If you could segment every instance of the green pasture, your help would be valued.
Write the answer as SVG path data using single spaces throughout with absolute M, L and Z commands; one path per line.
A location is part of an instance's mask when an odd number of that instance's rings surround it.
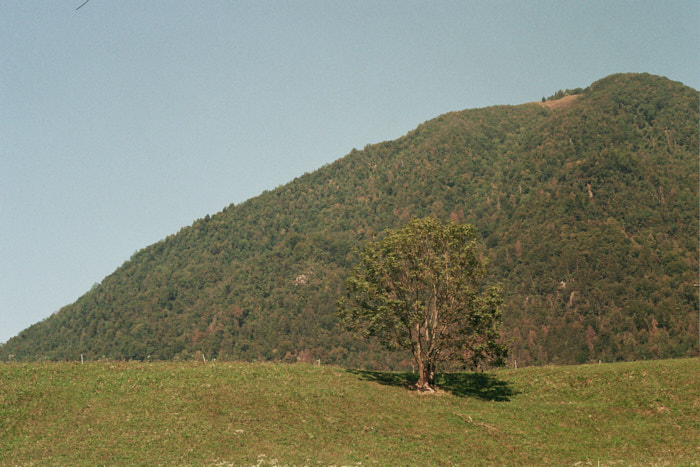
M 217 362 L 161 363 L 114 362 L 0 364 L 0 465 L 595 465 L 700 465 L 700 359 L 681 359 L 627 363 L 497 370 L 484 373 L 445 374 L 438 377 L 440 392 L 431 396 L 410 390 L 415 374 L 370 372 L 301 364 L 262 364 Z

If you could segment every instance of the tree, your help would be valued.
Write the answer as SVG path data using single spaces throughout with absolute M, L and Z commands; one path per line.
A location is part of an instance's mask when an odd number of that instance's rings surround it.
M 388 230 L 380 240 L 371 240 L 365 243 L 361 251 L 359 264 L 352 270 L 346 282 L 346 297 L 338 301 L 338 314 L 347 327 L 366 337 L 374 336 L 390 349 L 404 348 L 411 351 L 419 371 L 418 390 L 433 391 L 436 366 L 440 361 L 459 361 L 475 367 L 481 360 L 501 365 L 506 354 L 506 347 L 498 343 L 502 301 L 499 286 L 485 288 L 486 267 L 488 260 L 482 257 L 477 233 L 472 225 L 449 222 L 445 224 L 433 218 L 412 219 L 405 227 L 394 231 Z

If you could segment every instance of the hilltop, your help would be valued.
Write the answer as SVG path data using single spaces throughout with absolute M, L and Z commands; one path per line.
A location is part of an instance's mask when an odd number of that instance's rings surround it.
M 370 145 L 276 189 L 202 219 L 155 244 L 142 249 L 82 297 L 0 346 L 0 358 L 97 359 L 103 357 L 122 359 L 228 359 L 323 362 L 365 368 L 410 368 L 409 355 L 388 353 L 372 342 L 360 342 L 337 327 L 334 303 L 342 293 L 344 279 L 360 242 L 413 217 L 430 215 L 474 224 L 483 238 L 494 281 L 505 284 L 504 335 L 518 364 L 575 363 L 689 356 L 698 354 L 698 160 L 698 91 L 664 78 L 641 73 L 608 76 L 562 101 L 457 111 L 431 119 L 397 140 Z

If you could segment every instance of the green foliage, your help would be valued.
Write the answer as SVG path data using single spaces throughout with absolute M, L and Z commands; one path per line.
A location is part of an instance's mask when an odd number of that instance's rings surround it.
M 359 264 L 353 269 L 347 281 L 347 299 L 339 302 L 339 314 L 345 325 L 367 337 L 373 336 L 390 349 L 401 348 L 411 351 L 420 375 L 418 385 L 419 389 L 430 389 L 434 383 L 434 372 L 439 362 L 460 360 L 475 365 L 489 358 L 500 364 L 506 353 L 505 347 L 497 343 L 501 321 L 501 299 L 499 290 L 495 287 L 484 290 L 486 260 L 479 255 L 476 229 L 470 225 L 449 222 L 443 225 L 438 219 L 428 217 L 412 220 L 400 229 L 389 231 L 378 241 L 367 241 L 363 246 Z
M 398 140 L 370 145 L 283 186 L 198 221 L 163 240 L 140 251 L 74 303 L 19 334 L 0 348 L 0 360 L 41 358 L 78 360 L 81 353 L 88 359 L 192 359 L 197 351 L 207 358 L 290 361 L 321 361 L 359 368 L 409 369 L 412 361 L 402 353 L 385 351 L 378 341 L 359 342 L 339 326 L 334 304 L 344 292 L 344 280 L 357 258 L 352 251 L 377 232 L 403 225 L 411 218 L 428 216 L 474 225 L 485 246 L 494 280 L 503 284 L 503 331 L 517 365 L 628 360 L 698 355 L 698 192 L 698 92 L 668 79 L 649 75 L 625 74 L 603 78 L 560 107 L 538 103 L 453 112 L 428 121 Z
M 545 99 L 543 96 L 542 102 L 546 102 L 548 100 L 555 100 L 560 99 L 567 96 L 573 95 L 577 95 L 582 94 L 585 90 L 581 88 L 576 88 L 574 89 L 558 90 L 555 94 Z
M 438 374 L 437 383 L 444 391 L 431 397 L 405 389 L 417 380 L 411 373 L 359 372 L 324 366 L 232 363 L 143 363 L 137 362 L 0 364 L 0 465 L 368 465 L 598 465 L 690 465 L 697 460 L 700 435 L 700 386 L 696 383 L 700 368 L 698 359 L 498 370 L 489 372 Z

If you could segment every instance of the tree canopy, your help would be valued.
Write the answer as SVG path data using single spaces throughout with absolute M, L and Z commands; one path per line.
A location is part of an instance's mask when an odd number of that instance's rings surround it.
M 353 268 L 347 282 L 346 299 L 339 301 L 339 314 L 347 326 L 365 336 L 375 336 L 390 349 L 403 348 L 411 351 L 419 372 L 418 389 L 429 390 L 434 386 L 434 374 L 438 363 L 442 361 L 460 361 L 475 366 L 484 359 L 500 364 L 506 354 L 506 347 L 498 342 L 501 319 L 501 295 L 498 286 L 484 288 L 487 260 L 482 255 L 476 229 L 471 225 L 451 222 L 443 223 L 432 217 L 412 220 L 402 228 L 388 231 L 383 238 L 366 242 L 362 248 L 359 264 Z

